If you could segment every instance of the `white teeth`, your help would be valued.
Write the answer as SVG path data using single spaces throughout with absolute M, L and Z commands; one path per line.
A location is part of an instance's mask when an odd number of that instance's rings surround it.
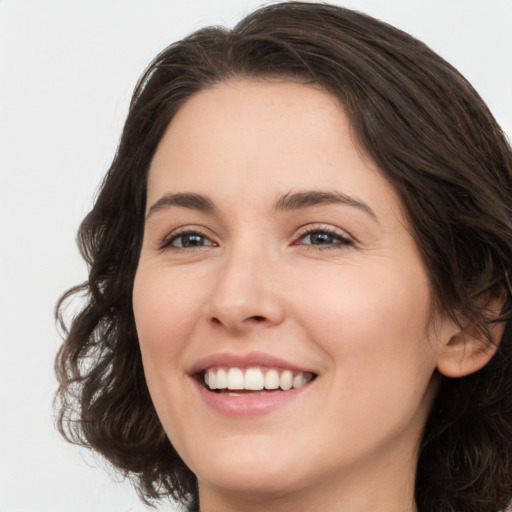
M 216 385 L 217 389 L 226 389 L 228 386 L 227 373 L 224 369 L 220 368 L 217 370 L 216 379 Z M 229 388 L 232 389 L 234 388 Z
M 242 370 L 238 368 L 230 368 L 227 373 L 227 388 L 231 390 L 240 390 L 244 389 L 244 374 Z
M 217 388 L 216 383 L 216 373 L 212 371 L 209 371 L 208 374 L 208 384 L 207 384 L 210 388 L 211 389 L 215 389 Z
M 255 366 L 244 370 L 236 367 L 232 367 L 228 369 L 224 368 L 211 368 L 206 371 L 204 375 L 204 380 L 206 387 L 212 390 L 247 390 L 251 391 L 272 390 L 280 389 L 286 391 L 292 388 L 299 388 L 310 382 L 313 376 L 308 373 L 299 372 L 294 374 L 292 371 L 288 370 L 279 371 L 275 369 L 269 369 L 265 372 Z
M 271 369 L 266 372 L 265 377 L 264 385 L 265 389 L 271 390 L 280 388 L 279 387 L 279 375 L 277 371 L 273 369 Z
M 293 375 L 291 371 L 287 370 L 286 370 L 281 374 L 280 379 L 280 385 L 281 389 L 286 390 L 288 390 L 292 388 L 293 382 Z
M 306 376 L 303 374 L 296 374 L 293 379 L 293 388 L 299 388 L 303 386 L 307 383 Z
M 250 368 L 246 370 L 244 378 L 244 389 L 249 390 L 262 390 L 264 387 L 264 375 L 259 369 L 255 368 Z

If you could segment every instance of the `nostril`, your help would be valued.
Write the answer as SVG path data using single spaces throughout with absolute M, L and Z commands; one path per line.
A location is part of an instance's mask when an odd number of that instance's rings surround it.
M 253 329 L 263 328 L 272 324 L 273 320 L 271 316 L 263 314 L 250 315 L 251 312 L 243 311 L 243 308 L 236 307 L 228 307 L 224 308 L 221 314 L 211 315 L 208 320 L 210 325 L 214 328 L 218 328 L 223 327 L 233 331 L 245 331 Z

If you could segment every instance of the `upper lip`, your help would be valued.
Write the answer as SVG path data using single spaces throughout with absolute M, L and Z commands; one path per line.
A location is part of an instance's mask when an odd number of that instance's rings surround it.
M 247 354 L 242 355 L 230 353 L 217 353 L 202 358 L 195 362 L 188 372 L 190 374 L 195 374 L 200 373 L 210 368 L 218 366 L 245 368 L 263 366 L 277 368 L 299 372 L 304 372 L 315 373 L 313 370 L 299 366 L 288 361 L 269 354 L 256 352 L 252 352 Z

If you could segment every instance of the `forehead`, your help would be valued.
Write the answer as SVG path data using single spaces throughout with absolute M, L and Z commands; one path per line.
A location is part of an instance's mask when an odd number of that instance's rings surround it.
M 297 189 L 336 190 L 344 193 L 368 196 L 377 210 L 401 210 L 400 203 L 391 186 L 371 160 L 367 158 L 354 142 L 349 121 L 340 102 L 332 95 L 317 87 L 289 82 L 240 80 L 220 84 L 195 94 L 179 110 L 171 122 L 158 147 L 151 164 L 148 183 L 148 205 L 158 199 L 161 193 L 191 191 L 207 195 L 244 195 L 249 205 L 253 197 L 257 201 L 275 199 L 276 195 Z

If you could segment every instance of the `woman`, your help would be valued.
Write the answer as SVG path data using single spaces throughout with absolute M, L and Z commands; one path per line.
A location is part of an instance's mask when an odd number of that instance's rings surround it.
M 289 2 L 260 9 L 229 30 L 204 28 L 163 51 L 149 67 L 136 88 L 119 148 L 95 205 L 80 227 L 79 243 L 90 268 L 89 282 L 66 293 L 59 308 L 74 294 L 87 291 L 87 303 L 74 320 L 58 357 L 60 429 L 69 439 L 96 449 L 124 473 L 135 477 L 140 495 L 147 501 L 170 495 L 203 512 L 228 510 L 425 511 L 501 511 L 512 497 L 512 421 L 510 333 L 512 245 L 512 152 L 495 120 L 470 85 L 449 65 L 416 39 L 367 16 L 334 6 Z

